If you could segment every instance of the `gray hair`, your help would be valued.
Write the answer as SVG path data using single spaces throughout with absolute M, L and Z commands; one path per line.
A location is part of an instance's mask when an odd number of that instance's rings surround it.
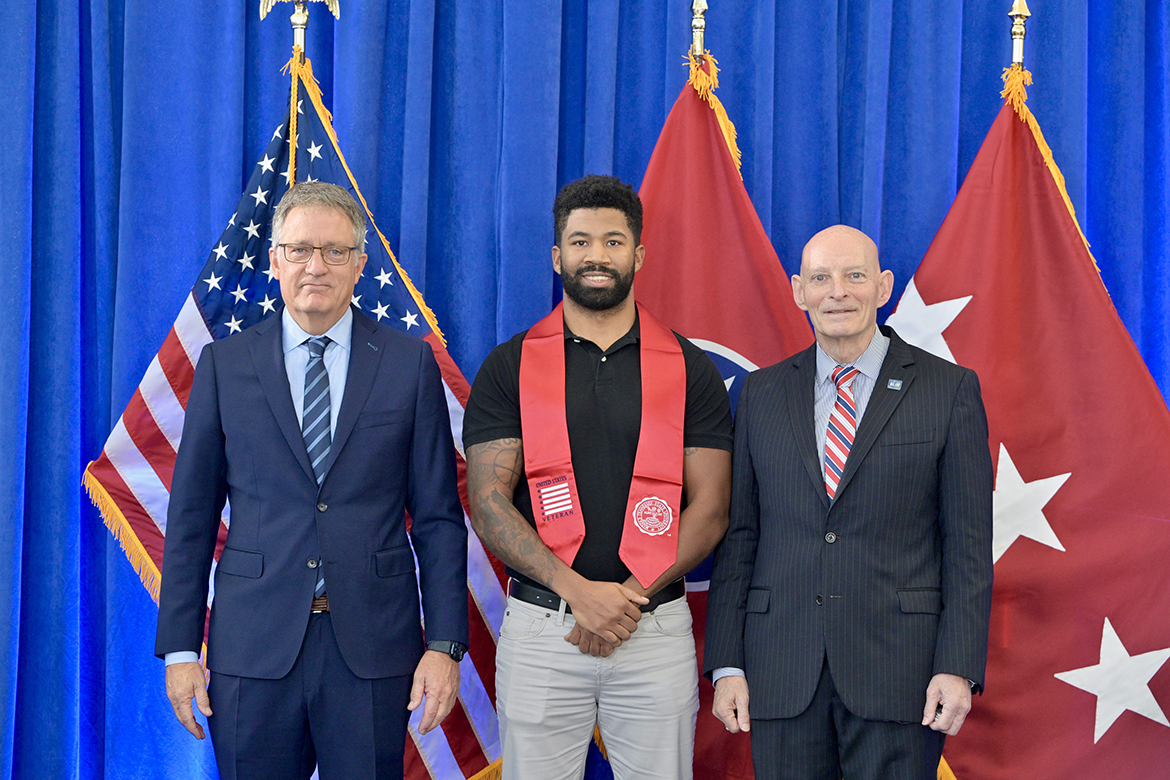
M 323 182 L 298 182 L 286 192 L 279 202 L 272 216 L 271 243 L 274 248 L 279 242 L 285 220 L 292 209 L 300 207 L 330 209 L 340 212 L 352 222 L 354 233 L 354 243 L 359 254 L 364 252 L 366 231 L 366 216 L 362 208 L 346 190 L 335 184 Z

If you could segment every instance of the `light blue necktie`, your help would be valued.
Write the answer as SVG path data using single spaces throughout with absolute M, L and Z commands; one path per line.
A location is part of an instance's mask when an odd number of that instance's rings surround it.
M 302 433 L 318 487 L 325 476 L 325 467 L 331 445 L 331 406 L 328 374 L 323 360 L 325 349 L 331 340 L 325 336 L 317 336 L 304 342 L 311 354 L 306 368 L 302 420 Z M 325 589 L 323 566 L 318 566 L 319 572 L 314 594 L 315 598 L 324 595 Z

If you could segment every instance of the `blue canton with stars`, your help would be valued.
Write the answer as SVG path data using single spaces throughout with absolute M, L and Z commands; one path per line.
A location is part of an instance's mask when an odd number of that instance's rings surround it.
M 278 281 L 273 278 L 268 258 L 271 217 L 277 203 L 288 189 L 288 122 L 279 126 L 256 166 L 229 224 L 213 248 L 194 288 L 194 297 L 213 338 L 220 339 L 252 326 L 283 307 Z M 420 337 L 429 333 L 428 325 L 376 231 L 367 228 L 367 263 L 354 291 L 353 304 L 369 317 Z M 359 200 L 323 123 L 308 98 L 298 107 L 296 181 L 323 181 L 338 184 Z

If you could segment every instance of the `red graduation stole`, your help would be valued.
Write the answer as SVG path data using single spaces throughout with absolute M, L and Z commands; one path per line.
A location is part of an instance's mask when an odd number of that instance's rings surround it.
M 642 420 L 619 553 L 622 560 L 642 585 L 648 588 L 677 558 L 677 523 L 681 508 L 686 382 L 685 362 L 677 339 L 669 329 L 638 304 L 640 327 L 640 359 L 642 383 Z M 539 536 L 559 558 L 571 566 L 586 533 L 573 470 L 566 417 L 563 303 L 531 328 L 523 341 L 520 369 L 520 399 L 525 469 Z

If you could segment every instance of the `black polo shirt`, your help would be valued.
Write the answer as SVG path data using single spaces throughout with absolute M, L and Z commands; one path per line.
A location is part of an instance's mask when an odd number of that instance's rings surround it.
M 640 430 L 641 414 L 640 326 L 637 320 L 629 332 L 604 351 L 590 341 L 572 334 L 566 326 L 566 417 L 574 471 L 587 533 L 571 568 L 593 581 L 625 582 L 630 573 L 618 556 Z M 465 448 L 502 438 L 523 438 L 520 413 L 519 370 L 525 331 L 496 347 L 485 360 L 473 385 L 464 416 L 463 439 Z M 686 404 L 683 446 L 732 450 L 732 418 L 729 398 L 722 378 L 707 354 L 677 333 L 686 366 Z M 514 505 L 535 529 L 535 522 L 527 480 L 522 476 L 514 495 Z M 525 578 L 509 569 L 510 576 Z

